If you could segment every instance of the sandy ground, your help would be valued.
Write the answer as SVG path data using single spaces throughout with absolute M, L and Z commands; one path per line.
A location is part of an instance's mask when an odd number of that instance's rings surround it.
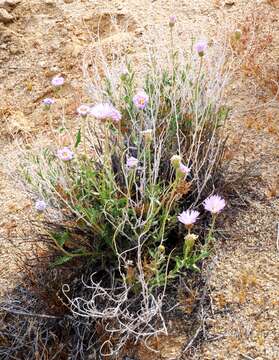
M 15 8 L 8 10 L 15 19 L 9 24 L 0 24 L 1 43 L 0 48 L 0 103 L 1 125 L 0 174 L 1 238 L 3 238 L 1 246 L 0 285 L 3 291 L 13 284 L 14 275 L 19 275 L 14 264 L 14 252 L 5 239 L 23 230 L 26 217 L 31 216 L 32 201 L 20 189 L 8 175 L 13 166 L 11 161 L 15 147 L 15 139 L 30 138 L 39 133 L 48 133 L 48 120 L 41 107 L 41 100 L 51 94 L 50 80 L 53 75 L 63 74 L 67 81 L 63 101 L 56 104 L 57 110 L 64 106 L 66 116 L 73 117 L 76 106 L 83 96 L 81 60 L 85 50 L 92 42 L 92 33 L 97 31 L 98 20 L 102 17 L 100 24 L 100 39 L 108 49 L 121 46 L 128 53 L 137 55 L 141 48 L 141 36 L 149 25 L 160 26 L 162 46 L 167 39 L 168 18 L 170 14 L 178 14 L 178 30 L 181 40 L 181 46 L 185 46 L 191 36 L 208 37 L 217 37 L 221 28 L 241 19 L 245 13 L 261 6 L 269 11 L 275 31 L 279 29 L 278 9 L 264 2 L 258 6 L 258 1 L 162 0 L 121 0 L 101 1 L 79 0 L 21 0 Z M 243 140 L 235 155 L 238 165 L 245 157 L 248 161 L 254 161 L 260 180 L 250 193 L 243 194 L 250 206 L 231 216 L 227 223 L 229 237 L 217 247 L 209 279 L 212 303 L 212 313 L 206 322 L 208 331 L 207 340 L 190 356 L 179 357 L 179 351 L 171 355 L 167 350 L 161 355 L 160 359 L 240 359 L 275 360 L 279 358 L 279 282 L 278 251 L 276 241 L 279 204 L 278 191 L 278 129 L 279 111 L 278 100 L 265 106 L 256 90 L 244 81 L 240 81 L 232 91 L 232 102 L 238 110 L 231 121 L 232 137 L 236 139 L 238 134 L 244 133 Z M 241 112 L 256 105 L 263 105 L 257 109 L 257 126 L 247 125 L 247 113 Z M 279 54 L 275 51 L 274 56 L 278 63 Z M 143 354 L 138 360 L 150 358 Z M 272 120 L 273 132 L 269 126 Z

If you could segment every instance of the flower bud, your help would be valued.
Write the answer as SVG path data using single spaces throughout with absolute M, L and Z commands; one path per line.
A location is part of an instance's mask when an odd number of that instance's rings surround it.
M 152 129 L 148 129 L 143 131 L 142 130 L 142 134 L 143 136 L 145 141 L 148 143 L 152 141 L 153 133 Z
M 177 20 L 177 17 L 175 15 L 171 15 L 169 19 L 169 24 L 170 28 L 173 28 L 174 27 Z
M 207 48 L 207 42 L 203 40 L 201 40 L 197 42 L 194 47 L 196 51 L 200 57 L 203 57 Z
M 170 161 L 172 165 L 175 169 L 178 169 L 181 163 L 181 159 L 182 160 L 180 155 L 173 155 L 170 160 Z
M 120 69 L 120 79 L 123 81 L 125 81 L 127 78 L 129 74 L 128 68 L 123 64 Z
M 235 32 L 235 38 L 236 40 L 240 40 L 240 39 L 242 35 L 242 31 L 239 29 L 238 28 Z
M 87 116 L 90 112 L 90 107 L 87 105 L 83 104 L 81 105 L 77 108 L 77 112 L 81 117 L 86 118 Z
M 188 256 L 192 251 L 196 241 L 198 238 L 198 236 L 194 234 L 189 234 L 185 236 L 184 241 L 184 258 L 187 258 Z
M 161 244 L 162 245 L 159 245 L 158 249 L 160 253 L 164 253 L 165 251 L 165 246 Z

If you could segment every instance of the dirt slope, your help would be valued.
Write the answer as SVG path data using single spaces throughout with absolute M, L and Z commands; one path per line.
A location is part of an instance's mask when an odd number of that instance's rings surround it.
M 245 12 L 256 6 L 256 1 L 160 0 L 91 1 L 87 0 L 20 0 L 15 7 L 7 9 L 14 19 L 10 24 L 0 23 L 0 77 L 1 149 L 0 176 L 1 236 L 6 237 L 21 230 L 24 225 L 22 219 L 32 215 L 32 202 L 15 184 L 8 174 L 13 165 L 6 157 L 12 158 L 16 139 L 32 137 L 39 133 L 47 133 L 49 124 L 47 116 L 41 107 L 41 99 L 51 95 L 50 78 L 58 73 L 66 77 L 67 83 L 63 99 L 55 105 L 59 111 L 63 106 L 66 116 L 72 117 L 83 93 L 81 61 L 85 48 L 96 41 L 91 36 L 99 30 L 100 40 L 110 49 L 121 46 L 129 53 L 136 55 L 140 50 L 142 33 L 148 25 L 160 25 L 162 30 L 161 42 L 167 41 L 167 23 L 170 14 L 178 14 L 181 46 L 185 45 L 192 35 L 206 37 L 217 36 L 220 26 L 242 17 Z M 212 315 L 208 322 L 208 340 L 189 358 L 194 359 L 258 359 L 275 360 L 279 358 L 278 252 L 276 240 L 279 204 L 276 181 L 278 177 L 278 101 L 265 105 L 253 88 L 247 87 L 245 82 L 240 82 L 233 92 L 232 104 L 239 110 L 232 121 L 233 136 L 245 131 L 244 140 L 236 155 L 238 164 L 245 156 L 248 161 L 256 160 L 256 166 L 261 180 L 248 198 L 251 206 L 229 220 L 228 227 L 230 234 L 228 240 L 217 247 L 209 282 L 212 293 Z M 0 285 L 3 290 L 12 285 L 16 270 L 14 266 L 14 251 L 4 239 L 1 245 Z M 258 109 L 257 115 L 266 126 L 248 128 L 245 117 L 241 111 L 259 104 L 264 106 Z M 268 8 L 274 24 L 274 30 L 279 28 L 278 10 L 263 2 L 263 8 Z M 268 115 L 272 117 L 274 132 L 268 130 Z M 174 358 L 166 352 L 164 359 Z M 274 56 L 278 61 L 279 56 L 275 50 Z M 141 355 L 140 360 L 144 359 L 146 355 Z

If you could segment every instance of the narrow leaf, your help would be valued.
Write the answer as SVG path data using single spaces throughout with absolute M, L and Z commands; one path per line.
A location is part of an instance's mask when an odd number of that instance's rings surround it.
M 76 138 L 75 148 L 77 148 L 81 141 L 81 129 L 79 129 L 77 133 Z
M 62 265 L 72 259 L 72 256 L 64 255 L 66 256 L 61 256 L 59 257 L 52 263 L 50 265 L 51 268 Z

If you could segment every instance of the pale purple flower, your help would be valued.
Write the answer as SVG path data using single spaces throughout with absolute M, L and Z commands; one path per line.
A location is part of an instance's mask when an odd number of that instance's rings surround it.
M 101 103 L 96 105 L 90 109 L 90 115 L 91 115 L 100 120 L 111 120 L 115 122 L 119 122 L 121 119 L 121 113 L 112 105 L 108 103 Z
M 77 113 L 83 117 L 87 116 L 91 110 L 91 108 L 87 105 L 84 104 L 80 105 L 77 109 Z
M 146 105 L 147 106 L 149 99 L 148 95 L 146 94 L 144 90 L 140 90 L 133 98 L 133 102 L 136 107 L 141 110 L 145 109 Z
M 223 210 L 226 205 L 226 204 L 225 200 L 218 195 L 211 195 L 213 196 L 209 196 L 203 203 L 203 205 L 205 209 L 213 214 L 216 214 Z
M 207 48 L 207 42 L 205 40 L 201 40 L 197 42 L 194 47 L 199 56 L 203 56 Z
M 128 158 L 127 159 L 126 166 L 131 169 L 132 168 L 136 168 L 139 162 L 140 161 L 136 158 L 132 156 Z
M 52 85 L 58 87 L 63 85 L 64 83 L 64 78 L 61 76 L 55 76 L 54 78 L 53 76 L 52 82 L 51 80 Z
M 39 212 L 44 212 L 47 206 L 47 205 L 44 200 L 39 200 L 37 201 L 36 201 L 35 205 L 35 209 Z
M 54 104 L 55 102 L 55 100 L 51 98 L 46 98 L 42 101 L 44 105 L 49 107 L 50 106 Z
M 192 226 L 197 220 L 200 214 L 198 211 L 192 210 L 188 210 L 184 211 L 178 216 L 178 220 L 182 223 L 188 227 L 188 226 Z
M 175 15 L 171 15 L 169 19 L 169 26 L 172 27 L 174 26 L 177 21 L 177 17 Z
M 57 156 L 60 160 L 67 161 L 72 160 L 74 158 L 74 154 L 68 147 L 64 147 L 64 148 L 58 150 L 57 152 Z
M 180 164 L 178 170 L 181 174 L 187 176 L 189 175 L 191 170 L 190 169 L 189 167 L 181 163 Z

